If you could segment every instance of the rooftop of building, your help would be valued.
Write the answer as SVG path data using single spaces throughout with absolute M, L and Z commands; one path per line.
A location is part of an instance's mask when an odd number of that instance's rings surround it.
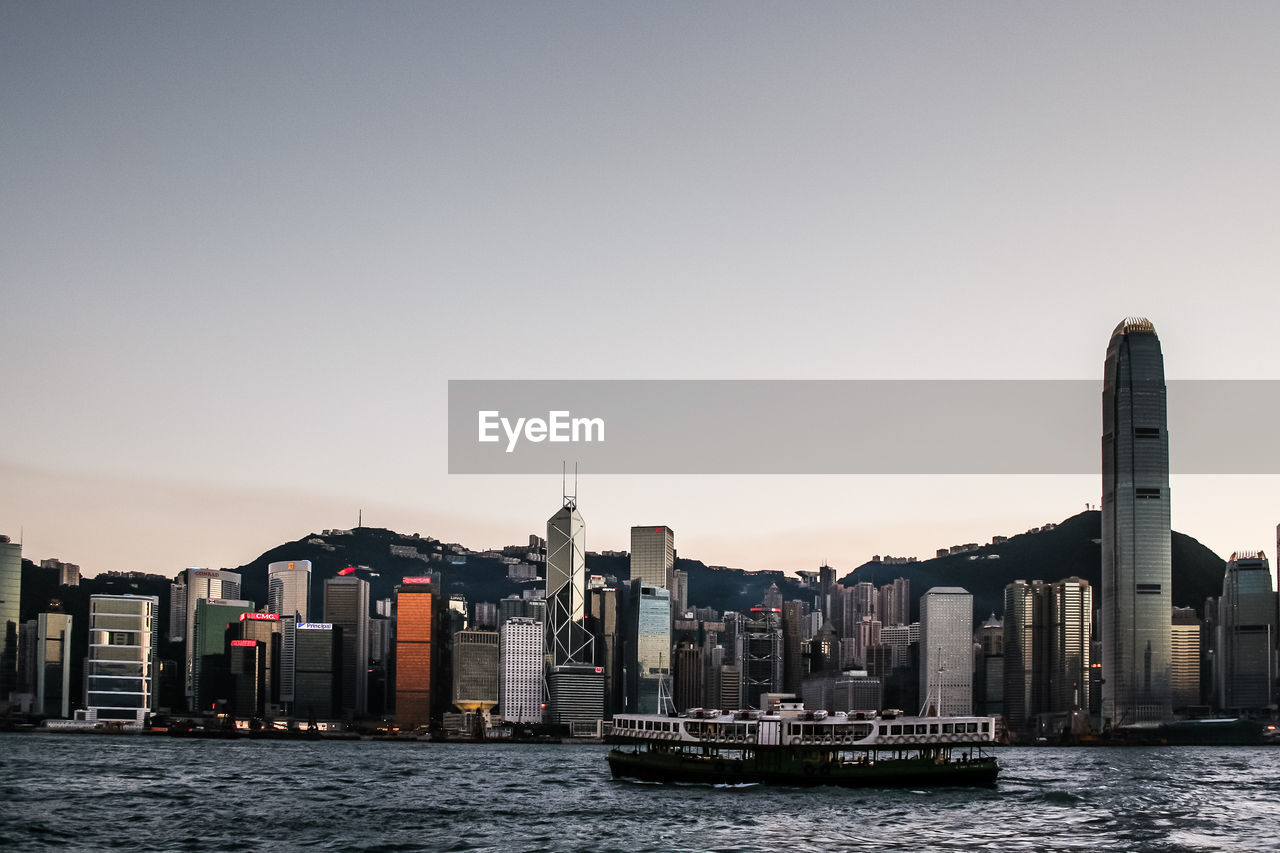
M 1141 333 L 1156 334 L 1154 326 L 1150 320 L 1144 317 L 1130 316 L 1121 321 L 1117 326 L 1113 332 L 1113 337 L 1121 335 L 1125 335 L 1133 333 Z

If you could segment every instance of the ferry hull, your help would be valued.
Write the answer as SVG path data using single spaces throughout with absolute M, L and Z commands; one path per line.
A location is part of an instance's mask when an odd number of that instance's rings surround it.
M 895 758 L 862 763 L 807 762 L 792 760 L 785 752 L 762 749 L 746 758 L 731 758 L 651 751 L 629 752 L 614 749 L 607 758 L 614 778 L 664 783 L 722 784 L 757 784 L 783 786 L 900 787 L 995 786 L 999 767 L 994 757 L 941 763 L 927 758 Z

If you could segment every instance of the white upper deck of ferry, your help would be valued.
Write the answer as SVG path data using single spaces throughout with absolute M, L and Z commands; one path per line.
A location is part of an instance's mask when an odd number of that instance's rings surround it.
M 875 712 L 834 712 L 805 710 L 800 702 L 772 702 L 766 711 L 751 710 L 727 712 L 716 710 L 694 709 L 681 716 L 638 714 L 614 715 L 613 736 L 632 741 L 715 744 L 720 745 L 833 746 L 867 748 L 979 745 L 994 743 L 997 735 L 995 718 L 982 716 L 947 717 L 933 716 L 906 716 L 895 710 Z

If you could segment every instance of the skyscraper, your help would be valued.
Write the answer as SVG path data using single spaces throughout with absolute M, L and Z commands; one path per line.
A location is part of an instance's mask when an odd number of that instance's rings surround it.
M 781 610 L 763 607 L 752 607 L 750 613 L 750 619 L 746 622 L 743 639 L 743 701 L 750 707 L 763 709 L 762 694 L 781 692 L 784 672 L 784 648 Z
M 1043 582 L 1016 580 L 1005 587 L 1003 630 L 1003 693 L 1005 721 L 1010 731 L 1019 732 L 1029 727 L 1037 715 L 1048 711 L 1048 684 L 1050 679 L 1048 626 L 1050 622 L 1050 590 Z
M 1005 658 L 1003 620 L 992 614 L 979 628 L 975 638 L 982 651 L 982 665 L 983 681 L 978 684 L 980 697 L 982 701 L 979 707 L 975 707 L 975 713 L 996 716 L 1005 716 L 1004 686 Z
M 544 662 L 544 627 L 542 622 L 530 618 L 514 616 L 507 619 L 500 628 L 500 646 L 499 651 L 501 674 L 499 685 L 499 706 L 502 717 L 508 721 L 527 723 L 541 723 L 543 718 L 542 693 Z
M 278 614 L 259 612 L 245 612 L 240 615 L 238 638 L 240 645 L 232 644 L 235 648 L 248 649 L 245 643 L 251 642 L 257 650 L 253 655 L 241 650 L 239 662 L 233 659 L 231 668 L 237 717 L 245 714 L 246 700 L 251 698 L 254 716 L 273 717 L 280 700 L 280 657 L 282 638 L 282 619 Z M 249 698 L 243 689 L 246 681 L 245 676 L 252 676 L 253 696 Z M 246 666 L 251 663 L 252 671 Z
M 635 604 L 635 616 L 633 622 L 636 627 L 634 678 L 631 685 L 632 708 L 635 713 L 665 713 L 670 709 L 662 707 L 660 697 L 665 694 L 670 697 L 671 650 L 670 629 L 671 622 L 669 592 L 665 588 L 648 586 L 639 581 L 633 581 L 633 600 Z
M 853 586 L 852 591 L 853 609 L 852 624 L 856 626 L 859 622 L 878 618 L 879 606 L 879 593 L 877 588 L 869 582 L 859 582 Z M 856 629 L 845 630 L 845 636 L 853 636 Z
M 187 592 L 185 571 L 180 573 L 170 585 L 169 625 L 168 638 L 170 642 L 184 642 L 186 638 Z
M 0 701 L 8 701 L 10 693 L 16 689 L 16 679 L 18 656 L 18 640 L 20 613 L 21 573 L 22 561 L 20 544 L 12 542 L 8 536 L 0 535 Z
M 1222 595 L 1219 601 L 1215 669 L 1216 704 L 1223 709 L 1264 709 L 1274 701 L 1276 669 L 1276 597 L 1273 589 L 1268 561 L 1262 552 L 1233 553 L 1225 569 Z
M 185 626 L 182 636 L 186 642 L 185 657 L 185 694 L 192 709 L 198 709 L 194 688 L 195 668 L 194 652 L 195 648 L 194 636 L 197 601 L 213 599 L 238 600 L 240 593 L 241 575 L 229 571 L 188 568 L 182 572 L 175 582 L 182 581 L 184 586 L 186 607 Z M 251 604 L 247 609 L 254 609 Z
M 87 687 L 86 702 L 88 719 L 142 724 L 154 707 L 158 688 L 155 654 L 158 641 L 158 598 L 154 596 L 112 595 L 91 595 L 90 600 L 88 670 L 85 675 Z
M 326 579 L 324 583 L 324 621 L 341 628 L 342 655 L 341 694 L 340 706 L 343 716 L 363 718 L 367 710 L 369 649 L 369 584 L 366 580 L 352 576 L 340 576 Z
M 1051 647 L 1049 677 L 1050 712 L 1067 713 L 1079 708 L 1088 713 L 1090 693 L 1089 674 L 1090 670 L 1093 603 L 1092 589 L 1088 582 L 1078 577 L 1071 577 L 1053 584 L 1050 591 L 1050 614 L 1049 639 Z
M 36 715 L 66 718 L 70 716 L 70 687 L 72 616 L 60 613 L 40 613 L 37 618 L 35 666 L 34 703 L 33 710 Z
M 825 564 L 819 567 L 819 594 L 818 603 L 825 617 L 835 622 L 836 620 L 831 604 L 831 589 L 836 583 L 836 570 Z M 836 628 L 840 628 L 837 623 Z
M 686 637 L 673 652 L 673 704 L 677 712 L 683 712 L 696 707 L 703 707 L 705 702 L 703 650 Z
M 922 702 L 937 708 L 940 715 L 969 715 L 972 709 L 973 635 L 973 596 L 960 587 L 933 587 L 923 595 L 920 602 L 920 696 Z
M 592 733 L 592 723 L 597 724 L 603 717 L 604 694 L 604 684 L 602 668 L 584 664 L 568 664 L 554 667 L 548 676 L 548 689 L 551 707 L 551 723 L 569 727 L 574 735 Z
M 585 524 L 577 508 L 575 498 L 565 496 L 563 506 L 547 521 L 546 596 L 548 641 L 547 646 L 548 665 L 553 667 L 573 663 L 594 663 L 592 639 L 585 626 Z
M 412 730 L 418 726 L 430 726 L 443 705 L 438 694 L 443 640 L 447 635 L 446 606 L 440 595 L 438 576 L 407 578 L 396 589 L 395 690 L 395 718 L 400 730 Z
M 1104 726 L 1158 721 L 1171 717 L 1171 574 L 1169 462 L 1166 397 L 1162 352 L 1153 324 L 1144 318 L 1127 318 L 1116 327 L 1110 339 L 1104 367 L 1102 461 L 1103 483 L 1102 508 L 1102 713 Z
M 672 585 L 670 589 L 671 594 L 672 612 L 673 621 L 678 618 L 683 618 L 688 609 L 688 572 L 674 569 L 671 573 L 671 581 Z
M 626 621 L 621 590 L 613 587 L 589 589 L 589 621 L 596 643 L 597 662 L 604 667 L 606 718 L 611 718 L 613 713 L 623 711 L 626 692 L 624 650 L 628 644 L 624 639 L 623 632 Z
M 316 721 L 337 718 L 340 707 L 342 663 L 341 629 L 329 623 L 313 623 L 304 622 L 296 624 L 296 645 L 293 716 Z
M 297 615 L 298 621 L 306 622 L 310 616 L 308 608 L 312 563 L 308 560 L 271 562 L 268 566 L 268 592 L 267 611 L 283 616 Z
M 803 642 L 812 637 L 804 633 L 804 621 L 802 617 L 802 601 L 789 601 L 782 604 L 783 652 L 784 657 L 783 692 L 799 694 L 802 682 L 807 673 L 804 665 Z
M 668 526 L 632 526 L 631 531 L 631 547 L 630 568 L 632 581 L 640 580 L 644 586 L 657 587 L 671 590 L 673 585 L 671 574 L 674 569 L 674 531 Z
M 238 636 L 241 615 L 254 610 L 253 603 L 248 601 L 200 598 L 196 600 L 193 627 L 188 640 L 193 666 L 193 691 L 192 710 L 207 713 L 212 713 L 218 700 L 229 700 L 232 688 L 227 650 L 228 628 L 234 625 Z
M 453 704 L 461 711 L 487 713 L 499 703 L 499 677 L 500 637 L 496 631 L 463 630 L 455 634 L 453 640 Z

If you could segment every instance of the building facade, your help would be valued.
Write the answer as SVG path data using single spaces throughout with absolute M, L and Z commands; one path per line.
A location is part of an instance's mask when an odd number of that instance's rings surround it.
M 1224 710 L 1261 710 L 1275 702 L 1276 660 L 1276 594 L 1273 588 L 1268 560 L 1262 552 L 1238 553 L 1233 554 L 1226 566 L 1221 597 L 1219 601 L 1215 666 L 1215 705 Z
M 305 622 L 309 620 L 309 602 L 312 568 L 311 561 L 307 560 L 271 562 L 268 566 L 268 590 L 267 611 L 282 616 L 295 616 L 298 621 Z
M 673 531 L 669 526 L 656 525 L 654 526 L 632 526 L 631 531 L 630 575 L 632 582 L 639 580 L 645 586 L 672 590 L 675 553 Z
M 369 584 L 366 580 L 352 576 L 339 576 L 324 580 L 324 621 L 342 629 L 342 691 L 340 704 L 342 716 L 359 719 L 367 714 L 369 656 L 369 625 L 370 615 Z
M 0 701 L 7 701 L 17 687 L 17 673 L 20 624 L 20 606 L 22 561 L 20 544 L 12 542 L 8 536 L 0 535 Z
M 87 717 L 92 720 L 121 722 L 133 725 L 142 725 L 155 707 L 158 685 L 156 665 L 156 649 L 159 637 L 159 600 L 156 596 L 92 595 L 89 604 L 89 651 L 85 676 Z
M 461 711 L 486 713 L 499 704 L 500 637 L 496 631 L 463 630 L 455 634 L 453 640 L 453 704 Z
M 232 688 L 227 654 L 228 642 L 236 637 L 230 636 L 229 628 L 235 625 L 237 637 L 242 614 L 254 611 L 254 605 L 251 601 L 198 598 L 195 602 L 193 629 L 188 641 L 193 667 L 193 698 L 191 710 L 201 713 L 213 713 L 219 700 L 229 700 Z
M 632 710 L 636 713 L 665 713 L 668 709 L 661 706 L 661 697 L 669 696 L 672 649 L 670 635 L 671 620 L 669 591 L 665 588 L 642 585 L 639 581 L 633 581 L 633 598 L 636 602 L 634 623 L 636 627 L 634 677 L 632 692 L 634 699 Z
M 499 631 L 499 655 L 501 674 L 499 682 L 499 710 L 504 720 L 522 723 L 539 723 L 543 722 L 544 627 L 541 621 L 530 618 L 514 616 L 504 621 Z
M 1088 582 L 1078 577 L 1071 577 L 1053 584 L 1050 591 L 1050 610 L 1049 711 L 1055 713 L 1068 713 L 1081 709 L 1087 714 L 1090 704 L 1090 679 L 1093 608 L 1092 588 Z
M 551 722 L 558 725 L 571 726 L 571 731 L 577 729 L 579 725 L 588 725 L 603 719 L 604 685 L 602 668 L 583 664 L 570 664 L 553 668 L 548 675 L 548 686 L 551 708 Z
M 240 615 L 239 633 L 235 639 L 243 643 L 250 640 L 260 649 L 254 661 L 255 666 L 254 677 L 259 681 L 254 698 L 256 707 L 255 716 L 266 718 L 275 716 L 280 706 L 280 682 L 283 635 L 281 618 L 278 614 L 263 612 L 245 612 Z M 243 672 L 238 674 L 234 661 L 232 667 L 233 689 L 238 690 Z M 240 695 L 238 708 L 243 706 L 244 693 Z M 243 711 L 237 710 L 237 715 L 242 715 Z M 242 645 L 236 648 L 247 648 Z
M 1201 704 L 1201 635 L 1203 624 L 1196 614 L 1194 608 L 1174 608 L 1171 629 L 1172 634 L 1171 643 L 1172 704 L 1176 712 Z
M 404 578 L 402 584 L 396 587 L 395 692 L 395 716 L 398 727 L 405 731 L 433 725 L 443 710 L 442 697 L 438 696 L 441 676 L 444 639 L 447 635 L 447 606 L 440 596 L 438 575 L 417 578 Z
M 342 654 L 341 629 L 329 623 L 299 622 L 296 626 L 293 717 L 309 721 L 334 720 L 340 715 L 342 688 Z
M 742 662 L 743 670 L 743 701 L 751 708 L 762 708 L 762 695 L 782 692 L 785 665 L 784 646 L 781 609 L 753 607 L 744 626 Z
M 972 712 L 973 639 L 973 598 L 969 592 L 959 587 L 934 587 L 927 591 L 920 600 L 920 658 L 919 689 L 922 703 L 936 708 L 941 716 L 967 716 Z
M 64 718 L 70 717 L 70 683 L 73 616 L 62 613 L 42 613 L 37 616 L 36 641 L 36 651 L 34 663 L 34 697 L 33 712 L 40 716 Z

